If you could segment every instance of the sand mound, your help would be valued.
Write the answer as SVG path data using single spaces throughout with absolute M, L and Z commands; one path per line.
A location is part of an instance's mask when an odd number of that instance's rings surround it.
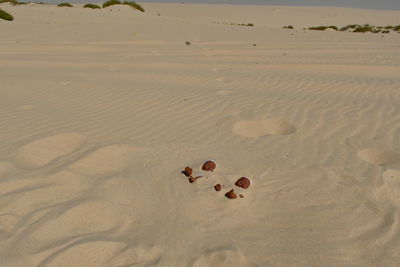
M 75 151 L 81 147 L 85 143 L 87 138 L 77 133 L 65 133 L 56 135 L 43 138 L 30 143 L 25 145 L 18 149 L 15 157 L 15 161 L 18 166 L 22 168 L 29 169 L 37 168 L 42 167 L 59 158 Z
M 243 121 L 236 122 L 233 127 L 233 132 L 238 135 L 246 137 L 259 137 L 269 135 L 287 135 L 292 133 L 296 131 L 296 127 L 282 119 L 271 119 L 267 120 Z
M 384 150 L 377 148 L 369 148 L 358 151 L 358 157 L 364 161 L 371 164 L 380 166 L 383 165 L 393 163 L 400 160 L 400 156 L 399 154 L 392 151 Z

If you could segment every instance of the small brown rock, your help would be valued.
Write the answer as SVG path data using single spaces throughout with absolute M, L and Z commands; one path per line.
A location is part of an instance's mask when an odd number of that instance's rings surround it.
M 228 191 L 225 195 L 227 198 L 232 199 L 236 199 L 237 197 L 236 193 L 235 195 L 233 188 L 232 190 Z
M 243 194 L 239 194 L 240 199 L 241 198 L 244 198 L 244 195 Z
M 190 177 L 193 173 L 193 172 L 192 168 L 188 167 L 185 167 L 185 168 L 182 172 L 185 176 Z
M 242 177 L 236 181 L 235 184 L 235 185 L 244 189 L 250 188 L 249 187 L 251 183 L 249 179 L 250 178 L 244 177 Z
M 202 176 L 198 176 L 194 177 L 190 176 L 188 180 L 189 180 L 190 183 L 194 183 L 197 179 L 204 177 Z
M 215 186 L 214 184 L 214 189 L 217 191 L 221 191 L 222 190 L 222 186 L 220 184 L 216 184 Z
M 212 172 L 214 171 L 216 167 L 216 163 L 212 161 L 207 161 L 203 164 L 202 169 L 202 170 L 206 171 L 210 171 Z

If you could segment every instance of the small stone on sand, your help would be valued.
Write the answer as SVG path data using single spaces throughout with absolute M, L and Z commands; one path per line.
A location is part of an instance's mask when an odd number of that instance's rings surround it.
M 182 172 L 185 176 L 189 177 L 193 174 L 193 170 L 189 167 L 185 167 L 185 168 Z
M 190 183 L 194 183 L 197 179 L 204 177 L 202 176 L 198 176 L 194 177 L 190 176 L 188 180 L 189 180 Z
M 237 197 L 236 193 L 235 195 L 233 188 L 232 190 L 228 191 L 225 195 L 227 198 L 232 199 L 236 199 Z
M 207 161 L 203 164 L 202 169 L 202 170 L 206 171 L 210 171 L 212 172 L 214 171 L 216 167 L 216 163 L 212 161 Z
M 235 184 L 235 185 L 244 189 L 250 188 L 249 187 L 251 183 L 249 179 L 250 178 L 244 177 L 242 177 L 236 181 Z
M 214 184 L 214 189 L 217 191 L 221 191 L 222 187 L 220 184 L 216 184 L 215 186 Z

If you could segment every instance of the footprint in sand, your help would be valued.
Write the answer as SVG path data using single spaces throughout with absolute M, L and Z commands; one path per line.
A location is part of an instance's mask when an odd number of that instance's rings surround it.
M 57 84 L 64 86 L 67 85 L 71 83 L 70 81 L 61 81 Z
M 232 130 L 235 134 L 246 137 L 259 137 L 269 135 L 286 135 L 294 133 L 296 130 L 295 126 L 289 123 L 284 120 L 275 118 L 276 119 L 262 120 L 240 121 L 235 123 Z
M 16 165 L 22 168 L 27 169 L 32 169 L 42 167 L 57 159 L 61 157 L 69 154 L 77 150 L 85 144 L 87 137 L 77 133 L 63 133 L 57 135 L 46 137 L 27 144 L 19 148 L 17 152 L 15 157 L 15 161 Z
M 2 178 L 9 174 L 12 170 L 14 168 L 12 164 L 8 163 L 9 162 L 0 161 L 0 178 Z
M 20 110 L 31 110 L 37 107 L 34 105 L 24 105 L 17 108 Z
M 382 176 L 383 176 L 383 180 L 384 186 L 383 185 L 384 190 L 384 192 L 383 190 L 385 196 L 389 196 L 393 202 L 400 206 L 400 170 L 389 169 L 384 172 Z
M 216 251 L 204 254 L 194 262 L 193 267 L 254 267 L 257 266 L 250 262 L 247 258 L 236 251 L 230 250 L 219 250 L 221 251 Z
M 358 151 L 358 157 L 362 160 L 370 164 L 380 166 L 386 165 L 400 161 L 400 154 L 397 153 L 392 151 L 380 149 L 378 148 L 369 148 Z
M 109 146 L 103 147 L 95 151 L 71 165 L 69 169 L 75 172 L 79 173 L 83 175 L 98 176 L 107 176 L 115 174 L 122 171 L 128 167 L 130 163 L 130 154 L 141 149 L 128 145 L 111 145 Z
M 228 95 L 232 93 L 232 91 L 228 90 L 221 90 L 217 92 L 217 94 L 222 95 Z
M 218 82 L 224 83 L 229 84 L 227 83 L 232 83 L 232 80 L 228 78 L 224 77 L 219 77 L 215 80 Z

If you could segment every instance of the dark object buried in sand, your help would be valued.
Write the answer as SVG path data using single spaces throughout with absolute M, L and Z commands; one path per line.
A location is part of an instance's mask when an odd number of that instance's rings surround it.
M 186 45 L 191 45 L 191 42 L 187 41 L 186 40 Z
M 248 187 L 252 184 L 251 183 L 249 179 L 250 178 L 244 177 L 242 177 L 236 181 L 235 184 L 235 185 L 244 189 L 250 188 Z
M 206 171 L 210 171 L 212 172 L 214 171 L 216 167 L 216 163 L 212 161 L 207 161 L 203 164 L 202 169 L 202 170 Z
M 185 176 L 190 177 L 193 173 L 193 172 L 192 168 L 188 167 L 185 167 L 185 168 L 182 172 Z
M 228 198 L 231 199 L 236 199 L 237 197 L 237 196 L 234 191 L 234 189 L 233 189 L 229 191 L 224 195 Z
M 216 184 L 215 186 L 214 184 L 214 189 L 217 191 L 221 191 L 222 190 L 222 186 L 220 184 Z
M 194 177 L 190 176 L 188 180 L 189 180 L 190 183 L 194 183 L 197 179 L 201 178 L 204 176 L 200 176 Z
M 244 195 L 243 194 L 239 194 L 240 199 L 241 198 L 244 198 Z

